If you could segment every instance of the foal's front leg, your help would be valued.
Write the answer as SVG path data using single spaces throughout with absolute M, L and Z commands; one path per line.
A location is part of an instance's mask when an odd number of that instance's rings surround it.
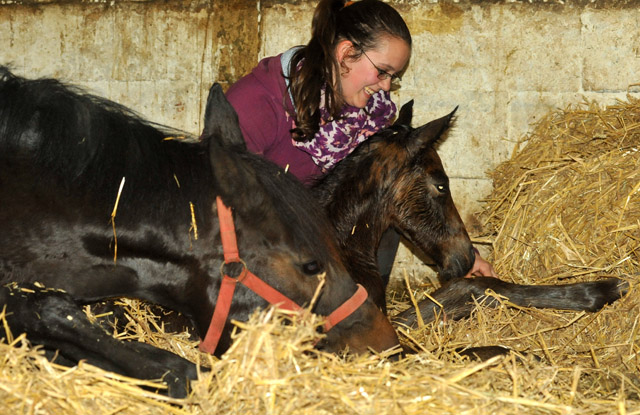
M 496 293 L 509 299 L 514 304 L 525 307 L 549 308 L 582 311 L 595 311 L 612 302 L 622 297 L 628 289 L 628 285 L 625 281 L 614 278 L 609 278 L 598 281 L 560 285 L 521 285 L 507 282 L 491 277 L 468 278 L 452 279 L 430 295 L 439 305 L 430 299 L 426 299 L 420 302 L 418 306 L 424 323 L 428 323 L 432 321 L 438 316 L 442 315 L 454 320 L 469 316 L 475 304 L 473 300 L 485 295 L 486 290 L 490 289 Z M 393 321 L 412 327 L 416 325 L 418 320 L 416 310 L 412 307 L 394 317 Z M 497 301 L 488 301 L 486 305 L 496 305 Z

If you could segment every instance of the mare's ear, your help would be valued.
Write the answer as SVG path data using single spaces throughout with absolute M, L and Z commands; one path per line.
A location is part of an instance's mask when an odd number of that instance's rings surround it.
M 412 135 L 414 139 L 413 142 L 419 148 L 425 145 L 434 145 L 439 140 L 441 136 L 449 127 L 452 119 L 458 108 L 457 105 L 454 110 L 445 116 L 429 122 L 413 131 Z
M 401 107 L 399 114 L 393 125 L 411 126 L 412 117 L 413 113 L 413 108 L 414 100 L 410 100 Z
M 247 162 L 243 155 L 246 154 L 246 150 L 234 146 L 229 147 L 215 139 L 208 140 L 210 162 L 215 184 L 217 194 L 222 197 L 225 204 L 230 207 L 246 209 L 251 209 L 256 205 L 260 205 L 264 203 L 264 192 L 251 163 Z M 243 196 L 249 196 L 247 199 Z
M 224 147 L 239 146 L 246 149 L 246 145 L 241 131 L 239 125 L 237 113 L 226 98 L 219 83 L 214 83 L 210 89 L 205 110 L 204 125 L 202 136 L 204 140 L 218 140 Z
M 244 211 L 258 210 L 265 202 L 265 195 L 252 164 L 246 161 L 246 145 L 238 123 L 238 118 L 236 112 L 226 98 L 220 86 L 216 83 L 211 87 L 207 101 L 203 134 L 204 143 L 208 145 L 209 155 L 211 167 L 217 192 L 227 206 Z

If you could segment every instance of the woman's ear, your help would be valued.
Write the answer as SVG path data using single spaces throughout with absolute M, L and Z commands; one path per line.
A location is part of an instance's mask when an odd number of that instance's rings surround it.
M 348 40 L 341 40 L 336 47 L 335 55 L 337 62 L 343 67 L 343 62 L 345 58 L 348 58 L 350 54 L 353 50 L 354 46 L 352 42 Z

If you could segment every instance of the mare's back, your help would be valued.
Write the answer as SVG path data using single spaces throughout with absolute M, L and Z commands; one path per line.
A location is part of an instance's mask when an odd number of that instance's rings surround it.
M 127 203 L 141 209 L 156 203 L 177 201 L 176 195 L 184 194 L 187 199 L 197 197 L 198 192 L 188 186 L 195 176 L 207 176 L 203 145 L 196 143 L 186 143 L 164 138 L 184 134 L 151 124 L 143 120 L 127 108 L 108 100 L 91 95 L 52 79 L 28 80 L 14 76 L 5 68 L 0 67 L 0 168 L 4 177 L 13 177 L 15 181 L 2 180 L 2 192 L 17 191 L 40 195 L 52 203 L 79 203 L 89 210 L 96 207 L 102 212 L 109 206 L 113 206 L 122 178 L 126 178 L 122 196 Z M 137 211 L 138 216 L 144 216 L 145 212 Z
M 302 185 L 274 165 L 243 149 L 216 143 L 214 151 L 245 171 L 246 175 L 232 174 L 220 167 L 216 173 L 225 178 L 215 177 L 210 162 L 209 143 L 174 138 L 185 133 L 165 129 L 145 121 L 125 107 L 105 99 L 88 94 L 52 79 L 28 80 L 13 75 L 5 68 L 0 67 L 0 200 L 11 199 L 0 211 L 0 222 L 9 220 L 16 214 L 24 218 L 45 216 L 56 222 L 94 222 L 110 231 L 109 220 L 123 177 L 125 181 L 118 205 L 116 223 L 119 228 L 144 222 L 164 227 L 171 226 L 168 222 L 189 226 L 191 222 L 190 205 L 194 206 L 198 227 L 209 227 L 214 196 L 228 185 L 231 190 L 224 196 L 248 224 L 270 235 L 281 226 L 296 245 L 319 251 L 327 244 L 333 245 L 333 234 L 322 210 Z

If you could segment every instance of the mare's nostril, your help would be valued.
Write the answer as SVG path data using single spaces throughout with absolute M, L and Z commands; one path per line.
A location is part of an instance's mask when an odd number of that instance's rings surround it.
M 326 351 L 331 352 L 331 350 L 327 350 L 329 345 L 327 339 L 325 338 L 323 338 L 317 342 L 314 346 L 314 348 L 320 351 Z

